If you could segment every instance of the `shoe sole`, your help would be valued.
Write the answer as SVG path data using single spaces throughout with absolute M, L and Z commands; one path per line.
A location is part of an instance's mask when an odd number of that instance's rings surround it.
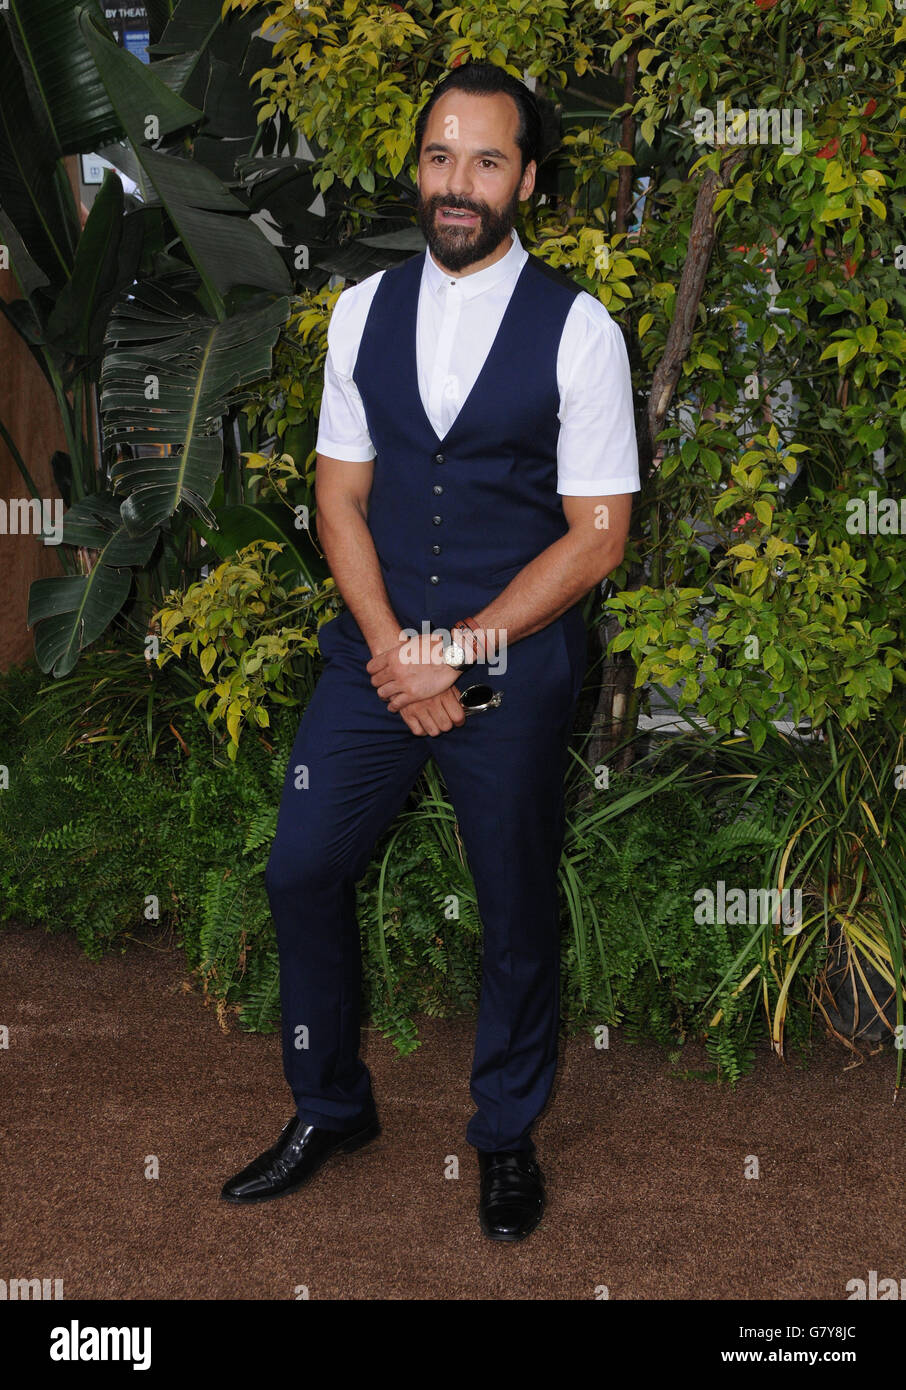
M 290 1195 L 298 1190 L 315 1177 L 324 1165 L 338 1153 L 351 1153 L 363 1147 L 379 1136 L 382 1131 L 379 1123 L 375 1123 L 349 1136 L 324 1155 L 315 1168 L 298 1181 L 276 1193 L 265 1193 L 250 1197 L 242 1197 L 221 1193 L 220 1200 L 231 1204 L 245 1206 L 276 1200 L 281 1197 Z

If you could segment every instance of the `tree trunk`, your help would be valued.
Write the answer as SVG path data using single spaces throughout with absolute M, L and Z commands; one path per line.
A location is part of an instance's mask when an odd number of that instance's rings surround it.
M 692 339 L 715 239 L 714 200 L 719 190 L 727 185 L 734 169 L 745 158 L 747 151 L 740 147 L 722 161 L 719 173 L 709 170 L 703 178 L 694 209 L 688 247 L 663 356 L 655 369 L 646 411 L 636 402 L 636 422 L 641 480 L 644 486 L 655 460 L 653 443 L 664 424 Z M 606 656 L 607 643 L 621 630 L 616 615 L 602 617 L 594 634 L 595 646 L 604 654 L 603 671 L 591 723 L 590 766 L 607 765 L 613 772 L 627 769 L 636 756 L 632 745 L 622 748 L 614 758 L 614 750 L 636 730 L 641 694 L 635 687 L 636 666 L 627 653 Z M 623 231 L 630 204 L 631 178 L 627 189 L 620 185 L 617 209 L 618 231 Z M 636 64 L 627 62 L 624 100 L 632 100 Z M 630 361 L 635 371 L 642 366 L 637 343 L 626 334 Z M 634 127 L 630 116 L 624 120 L 622 147 L 632 150 Z M 625 589 L 639 588 L 645 579 L 642 567 L 631 569 Z M 628 167 L 619 174 L 632 174 Z
M 663 354 L 653 376 L 648 408 L 648 424 L 650 437 L 653 442 L 662 428 L 691 343 L 716 235 L 715 226 L 714 201 L 718 192 L 728 184 L 734 168 L 746 157 L 747 151 L 744 147 L 736 150 L 722 161 L 719 173 L 709 170 L 705 174 L 696 201 L 685 261 L 676 297 L 675 307 Z

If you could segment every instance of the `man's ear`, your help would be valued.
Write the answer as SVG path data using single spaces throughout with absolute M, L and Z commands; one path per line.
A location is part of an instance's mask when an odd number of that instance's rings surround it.
M 519 187 L 519 200 L 524 201 L 530 196 L 534 188 L 537 166 L 535 161 L 531 160 L 527 165 L 522 175 Z

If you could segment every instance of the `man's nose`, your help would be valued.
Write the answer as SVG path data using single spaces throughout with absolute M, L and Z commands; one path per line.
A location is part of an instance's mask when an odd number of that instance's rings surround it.
M 451 196 L 470 199 L 473 191 L 473 182 L 472 173 L 466 161 L 456 161 L 449 170 L 446 191 Z

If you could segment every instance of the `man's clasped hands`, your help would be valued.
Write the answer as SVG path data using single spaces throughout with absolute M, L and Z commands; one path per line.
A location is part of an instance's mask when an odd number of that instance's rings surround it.
M 448 639 L 442 631 L 406 637 L 402 632 L 396 645 L 375 655 L 365 665 L 379 697 L 386 702 L 388 710 L 399 713 L 414 734 L 434 736 L 462 725 L 467 718 L 454 685 L 462 672 L 443 662 L 443 651 Z

